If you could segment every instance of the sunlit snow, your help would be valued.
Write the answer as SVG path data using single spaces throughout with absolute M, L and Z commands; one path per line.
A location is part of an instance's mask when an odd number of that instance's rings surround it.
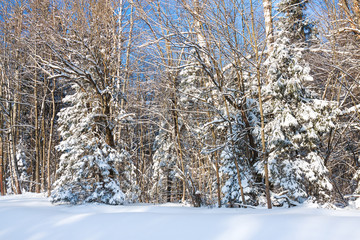
M 320 240 L 359 239 L 360 233 L 359 223 L 360 219 L 360 211 L 354 210 L 336 210 L 318 209 L 314 206 L 305 206 L 293 208 L 279 208 L 271 210 L 263 209 L 196 208 L 188 207 L 178 204 L 169 204 L 157 205 L 147 204 L 123 206 L 113 206 L 94 204 L 89 204 L 76 206 L 64 205 L 53 205 L 41 194 L 25 194 L 18 196 L 10 196 L 0 197 L 0 239 L 21 240 L 33 240 L 52 239 L 71 240 L 84 239 L 88 240 L 107 239 L 135 240 L 139 239 L 158 240 L 226 240 L 257 239 L 289 239 L 293 240 L 314 239 Z

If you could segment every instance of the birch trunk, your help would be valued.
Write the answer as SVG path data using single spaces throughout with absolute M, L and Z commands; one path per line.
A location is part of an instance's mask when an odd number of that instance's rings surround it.
M 269 54 L 272 50 L 272 44 L 274 41 L 273 30 L 272 11 L 272 4 L 271 0 L 263 0 L 264 16 L 265 23 L 266 41 L 267 48 Z

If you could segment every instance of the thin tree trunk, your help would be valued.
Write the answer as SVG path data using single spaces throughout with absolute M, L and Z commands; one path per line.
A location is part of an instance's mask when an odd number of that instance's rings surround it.
M 259 71 L 260 66 L 258 66 L 257 74 L 258 76 L 258 92 L 259 104 L 261 120 L 261 133 L 262 153 L 264 165 L 265 179 L 265 189 L 267 201 L 267 205 L 268 209 L 271 209 L 272 207 L 270 195 L 269 175 L 268 166 L 268 161 L 266 151 L 265 137 L 264 128 L 264 119 L 263 108 L 261 92 L 260 69 Z
M 47 159 L 47 193 L 49 197 L 51 193 L 51 185 L 50 166 L 51 151 L 53 135 L 54 127 L 54 123 L 56 114 L 55 95 L 54 95 L 56 84 L 55 80 L 53 80 L 53 87 L 51 92 L 52 102 L 52 115 L 50 123 L 49 138 L 48 146 Z
M 125 68 L 125 74 L 121 88 L 121 94 L 125 96 L 126 94 L 128 81 L 130 76 L 130 57 L 133 38 L 134 18 L 133 19 L 134 12 L 133 7 L 131 4 L 130 23 L 130 27 L 129 31 L 128 44 L 126 48 L 126 54 L 125 59 L 126 57 Z M 121 110 L 125 110 L 125 99 L 121 98 L 120 102 L 120 106 Z M 119 64 L 117 73 L 119 80 L 118 78 L 118 83 L 120 86 L 120 66 Z M 119 140 L 121 138 L 122 132 L 122 128 L 120 127 L 117 134 Z M 118 45 L 119 49 L 120 52 L 121 50 L 121 37 L 119 37 Z M 120 20 L 119 25 L 120 30 L 121 28 L 120 34 L 122 34 L 121 17 L 122 16 L 119 16 Z M 120 54 L 119 52 L 118 61 L 120 65 L 121 63 Z M 121 3 L 121 10 L 123 6 L 123 1 L 121 0 L 120 5 Z
M 41 191 L 44 192 L 45 190 L 45 180 L 46 154 L 46 144 L 45 125 L 45 107 L 46 93 L 47 85 L 45 81 L 44 86 L 44 94 L 42 102 L 41 113 L 42 111 L 41 118 L 42 116 L 41 123 L 41 134 L 42 138 L 41 151 L 41 158 L 42 162 L 41 167 Z
M 4 173 L 4 169 L 5 163 L 4 159 L 3 146 L 3 134 L 4 133 L 0 132 L 0 189 L 2 197 L 4 195 L 5 195 Z M 1 67 L 1 74 L 0 97 L 2 100 L 3 96 L 3 89 L 5 85 L 4 76 L 4 69 L 5 68 Z M 4 119 L 3 116 L 3 112 L 0 112 L 0 128 L 3 128 Z M 5 41 L 5 35 L 4 37 L 4 43 Z M 5 59 L 4 60 L 5 62 Z
M 258 91 L 258 95 L 259 105 L 261 120 L 261 134 L 262 150 L 264 166 L 265 178 L 265 190 L 267 201 L 267 205 L 268 209 L 272 209 L 272 205 L 270 195 L 269 175 L 268 170 L 268 164 L 266 150 L 265 136 L 264 129 L 264 121 L 263 106 L 262 102 L 261 85 L 260 61 L 259 56 L 259 52 L 257 42 L 257 38 L 255 34 L 255 21 L 252 0 L 250 0 L 251 14 L 252 31 L 252 35 L 254 46 L 256 60 L 257 66 L 257 71 Z
M 170 175 L 170 170 L 168 170 L 167 173 L 167 185 L 166 192 L 167 200 L 165 201 L 170 202 L 171 202 L 171 193 L 172 183 L 172 179 Z
M 145 166 L 144 159 L 144 152 L 143 135 L 143 124 L 140 124 L 140 154 L 139 161 L 141 162 L 141 166 L 138 172 L 140 175 L 138 179 L 138 183 L 140 187 L 142 200 L 143 202 L 145 198 L 144 184 L 144 164 Z
M 5 195 L 4 184 L 4 179 L 3 175 L 4 171 L 3 166 L 4 166 L 3 149 L 3 143 L 1 135 L 0 137 L 0 187 L 1 195 L 3 196 Z
M 11 146 L 10 137 L 10 133 L 8 133 L 8 135 L 7 139 L 8 139 L 7 145 L 7 149 L 8 155 L 7 153 L 8 161 L 8 166 L 10 175 L 10 179 L 11 189 L 14 191 L 12 192 L 16 192 L 15 182 L 13 174 L 12 165 L 12 158 L 11 160 L 12 156 Z
M 41 131 L 42 141 L 41 152 L 42 152 L 41 156 L 42 160 L 41 175 L 41 191 L 44 192 L 45 192 L 46 188 L 45 189 L 46 179 L 46 140 L 45 121 L 45 107 L 46 97 L 48 89 L 48 80 L 46 77 L 43 84 L 43 97 L 41 107 L 41 118 L 42 116 L 41 123 Z
M 216 178 L 217 186 L 217 194 L 218 206 L 220 209 L 221 205 L 221 185 L 219 169 L 219 157 L 217 153 L 216 152 L 214 153 L 215 163 Z M 215 128 L 211 128 L 211 130 L 213 141 L 213 145 L 216 146 L 216 135 L 214 129 Z M 210 122 L 212 118 L 210 113 L 208 110 L 208 116 Z
M 125 72 L 125 77 L 124 82 L 122 88 L 122 94 L 125 94 L 127 86 L 127 84 L 130 74 L 130 55 L 132 43 L 132 39 L 134 23 L 133 16 L 133 6 L 131 6 L 130 25 L 129 36 L 128 43 L 126 51 L 126 55 Z M 125 102 L 124 99 L 121 99 L 121 109 L 124 109 L 125 105 L 124 107 Z
M 117 38 L 115 42 L 114 40 L 114 49 L 118 49 L 117 56 L 116 75 L 116 87 L 117 91 L 121 91 L 122 90 L 121 81 L 121 68 L 122 62 L 121 64 L 122 54 L 121 50 L 122 48 L 122 37 L 123 31 L 122 20 L 123 14 L 122 16 L 123 8 L 123 0 L 119 0 L 118 24 L 118 31 L 117 35 L 114 31 L 114 36 L 117 36 Z M 116 142 L 120 141 L 121 137 L 121 126 L 119 126 L 116 131 L 114 137 Z M 125 100 L 121 99 L 121 102 L 120 106 L 124 105 L 121 103 Z M 116 31 L 116 29 L 113 30 Z
M 214 156 L 216 160 L 215 161 L 216 173 L 217 189 L 217 193 L 218 207 L 221 208 L 221 186 L 219 170 L 220 169 L 219 166 L 219 158 L 217 153 L 215 153 Z
M 183 179 L 182 184 L 183 182 L 182 191 L 182 202 L 185 202 L 186 198 L 186 178 L 185 167 L 183 158 L 183 154 L 182 149 L 180 137 L 180 131 L 178 121 L 178 115 L 176 111 L 174 109 L 174 116 L 175 132 L 175 136 L 178 147 L 177 146 L 178 151 L 178 155 L 180 160 L 181 170 L 183 175 Z
M 40 153 L 39 134 L 39 129 L 38 110 L 37 91 L 37 74 L 35 71 L 34 78 L 34 105 L 35 111 L 34 109 L 35 119 L 35 191 L 36 193 L 40 193 Z

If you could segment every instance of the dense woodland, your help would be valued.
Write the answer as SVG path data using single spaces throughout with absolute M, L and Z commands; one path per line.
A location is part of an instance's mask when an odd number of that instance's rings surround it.
M 135 202 L 157 203 L 172 202 L 188 202 L 195 206 L 288 206 L 310 201 L 347 206 L 360 192 L 359 143 L 360 73 L 360 1 L 356 0 L 262 0 L 75 0 L 1 0 L 0 5 L 0 82 L 0 173 L 1 195 L 28 192 L 46 192 L 53 202 L 121 204 Z

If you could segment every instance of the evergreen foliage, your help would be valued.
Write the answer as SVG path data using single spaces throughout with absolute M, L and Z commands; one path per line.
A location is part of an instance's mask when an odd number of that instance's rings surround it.
M 121 204 L 125 202 L 191 202 L 194 206 L 211 205 L 225 206 L 259 205 L 276 206 L 295 205 L 310 198 L 346 206 L 360 193 L 360 140 L 359 113 L 360 85 L 359 80 L 360 2 L 343 0 L 342 4 L 328 1 L 289 0 L 239 1 L 146 1 L 146 5 L 138 1 L 43 1 L 2 1 L 0 30 L 3 34 L 0 52 L 0 194 L 20 194 L 24 191 L 47 192 L 54 202 Z
M 297 43 L 304 44 L 308 40 L 314 37 L 314 24 L 305 17 L 305 13 L 306 5 L 309 2 L 306 0 L 281 0 L 278 4 L 278 11 L 281 15 L 277 21 L 278 29 L 282 29 L 284 32 L 281 34 L 286 34 L 292 44 Z
M 154 183 L 151 189 L 151 195 L 155 197 L 160 203 L 166 197 L 166 201 L 171 201 L 171 188 L 174 181 L 176 180 L 175 175 L 176 173 L 175 168 L 177 160 L 177 155 L 176 150 L 175 143 L 172 139 L 172 134 L 164 130 L 160 130 L 158 135 L 156 136 L 154 144 L 154 150 L 153 159 L 154 163 L 152 167 L 153 173 L 152 179 Z M 161 128 L 167 128 L 164 124 Z
M 105 143 L 103 134 L 98 129 L 99 127 L 96 120 L 101 116 L 96 100 L 92 98 L 91 92 L 84 91 L 77 86 L 73 84 L 74 94 L 66 96 L 63 101 L 69 105 L 61 110 L 59 114 L 59 122 L 60 126 L 59 130 L 62 140 L 57 147 L 61 153 L 59 168 L 57 173 L 59 177 L 54 185 L 54 189 L 51 196 L 53 202 L 68 202 L 72 204 L 76 204 L 86 202 L 96 202 L 115 205 L 124 203 L 125 196 L 120 187 L 116 165 L 126 160 L 126 153 L 117 151 Z
M 224 204 L 228 203 L 232 204 L 237 203 L 256 205 L 263 203 L 264 192 L 256 183 L 256 173 L 253 167 L 253 161 L 257 161 L 256 157 L 252 156 L 246 139 L 247 134 L 253 134 L 252 130 L 258 123 L 257 112 L 257 102 L 252 99 L 248 99 L 245 104 L 247 110 L 246 117 L 250 122 L 250 130 L 243 121 L 244 117 L 239 110 L 235 111 L 231 119 L 231 127 L 232 129 L 231 134 L 229 127 L 227 128 L 228 132 L 227 134 L 228 138 L 225 144 L 225 146 L 221 153 L 221 158 L 222 162 L 220 169 L 223 175 L 228 177 L 222 189 L 224 195 L 223 202 Z M 238 180 L 238 175 L 235 163 L 236 160 L 238 163 L 239 171 L 245 199 L 246 203 L 242 202 L 240 187 Z
M 335 127 L 336 107 L 335 103 L 317 99 L 308 92 L 303 83 L 312 80 L 309 67 L 302 57 L 300 50 L 296 50 L 290 38 L 295 30 L 285 26 L 302 26 L 298 22 L 294 23 L 296 17 L 292 17 L 291 13 L 296 15 L 300 6 L 287 1 L 280 1 L 280 7 L 287 9 L 287 17 L 280 21 L 277 39 L 273 46 L 273 50 L 265 63 L 268 69 L 267 76 L 267 85 L 263 88 L 265 125 L 265 133 L 267 137 L 267 146 L 270 175 L 270 181 L 274 187 L 274 191 L 278 193 L 283 192 L 293 199 L 300 201 L 307 197 L 312 196 L 323 198 L 328 198 L 332 187 L 328 177 L 328 171 L 324 164 L 320 151 L 320 137 Z M 260 161 L 257 167 L 261 173 L 262 166 Z

